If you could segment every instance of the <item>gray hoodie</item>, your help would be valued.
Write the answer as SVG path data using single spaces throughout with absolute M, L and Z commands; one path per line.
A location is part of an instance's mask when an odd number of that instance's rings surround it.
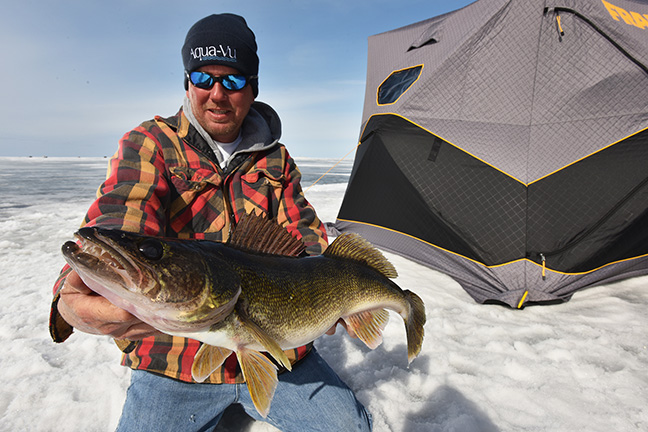
M 268 105 L 262 102 L 255 101 L 244 121 L 241 130 L 241 141 L 235 150 L 225 162 L 216 141 L 209 135 L 199 123 L 192 112 L 191 103 L 186 95 L 183 104 L 183 112 L 190 122 L 196 129 L 209 145 L 212 149 L 221 166 L 225 166 L 237 155 L 243 153 L 252 153 L 271 148 L 277 144 L 281 136 L 281 122 L 279 117 L 275 110 Z

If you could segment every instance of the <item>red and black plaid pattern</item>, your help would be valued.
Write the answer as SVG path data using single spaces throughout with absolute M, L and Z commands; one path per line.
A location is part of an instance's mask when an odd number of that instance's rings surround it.
M 327 241 L 324 226 L 304 196 L 300 184 L 301 174 L 284 146 L 279 143 L 263 151 L 239 156 L 231 162 L 227 172 L 223 172 L 209 147 L 181 112 L 170 118 L 158 117 L 141 125 L 128 133 L 122 138 L 117 152 L 110 161 L 107 178 L 98 191 L 96 200 L 89 209 L 83 224 L 145 233 L 149 235 L 226 241 L 232 227 L 242 214 L 263 211 L 305 242 L 309 254 L 319 254 L 327 247 Z M 132 368 L 146 370 L 191 383 L 191 365 L 201 342 L 167 335 L 147 338 L 137 342 L 133 350 L 123 355 L 122 364 Z M 71 330 L 57 313 L 56 302 L 69 268 L 66 265 L 54 287 L 55 296 L 50 321 L 50 331 L 55 341 L 63 342 Z M 234 354 L 205 382 L 216 383 L 242 382 L 242 377 Z M 291 361 L 296 362 L 308 353 L 309 345 L 285 352 Z

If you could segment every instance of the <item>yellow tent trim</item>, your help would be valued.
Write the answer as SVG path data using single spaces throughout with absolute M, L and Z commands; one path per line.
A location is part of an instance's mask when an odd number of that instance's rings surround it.
M 478 157 L 469 152 L 454 144 L 442 137 L 434 133 L 413 121 L 399 114 L 395 113 L 379 113 L 371 116 L 366 122 L 361 134 L 361 137 L 364 136 L 364 132 L 368 124 L 370 119 L 375 116 L 392 115 L 403 119 L 434 136 L 448 143 L 454 147 L 468 154 L 474 158 L 491 167 L 496 170 L 513 179 L 525 185 L 527 185 L 524 182 L 499 169 L 493 165 Z M 364 143 L 361 140 L 360 144 Z
M 569 276 L 574 275 L 585 275 L 596 271 L 608 266 L 637 259 L 648 257 L 648 254 L 641 255 L 608 263 L 597 268 L 584 272 L 578 272 L 570 273 L 554 270 L 545 265 L 537 263 L 527 258 L 522 258 L 503 263 L 490 266 L 478 261 L 441 247 L 406 233 L 401 232 L 393 229 L 370 223 L 339 218 L 338 221 L 361 224 L 367 226 L 371 226 L 393 232 L 421 242 L 440 250 L 459 257 L 489 269 L 501 267 L 519 262 L 526 261 L 538 267 L 540 271 L 549 271 L 556 274 Z
M 392 71 L 381 83 L 377 88 L 376 93 L 376 104 L 379 106 L 385 106 L 392 105 L 396 104 L 401 97 L 410 90 L 413 86 L 421 77 L 423 68 L 424 68 L 424 64 L 420 64 L 408 67 L 407 67 Z M 379 91 L 383 84 L 395 73 L 403 71 L 410 69 L 416 68 L 417 67 L 421 67 L 421 71 L 416 79 L 408 86 L 406 90 L 402 92 L 400 96 L 393 102 L 384 104 L 379 103 Z
M 619 143 L 640 133 L 648 129 L 648 128 L 643 128 L 645 129 L 640 130 L 621 139 L 602 148 L 571 163 L 546 175 L 535 180 L 529 183 L 529 185 L 540 181 L 557 173 L 558 172 L 563 170 L 573 165 L 605 150 Z
M 590 157 L 615 145 L 648 129 L 648 128 L 644 128 L 602 148 L 575 161 L 531 182 L 527 183 L 511 175 L 491 164 L 473 154 L 448 140 L 434 133 L 417 123 L 399 114 L 386 112 L 388 113 L 381 113 L 373 114 L 366 122 L 361 135 L 362 137 L 370 119 L 375 116 L 392 115 L 403 119 L 407 121 L 432 135 L 444 141 L 474 158 L 518 182 L 528 187 L 532 184 L 551 176 L 581 161 Z

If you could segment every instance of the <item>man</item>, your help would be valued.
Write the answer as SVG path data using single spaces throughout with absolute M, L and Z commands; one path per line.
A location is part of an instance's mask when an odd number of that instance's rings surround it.
M 225 241 L 236 222 L 245 213 L 262 211 L 302 239 L 309 254 L 319 254 L 328 245 L 323 225 L 301 191 L 299 170 L 283 145 L 278 142 L 281 130 L 279 116 L 267 105 L 255 101 L 258 91 L 258 60 L 255 36 L 242 17 L 230 14 L 210 15 L 197 22 L 189 31 L 182 49 L 186 95 L 183 107 L 177 115 L 167 118 L 155 117 L 125 135 L 110 163 L 109 172 L 85 218 L 84 225 L 94 225 L 161 236 Z M 134 369 L 118 429 L 122 431 L 208 430 L 217 424 L 227 406 L 239 402 L 253 418 L 266 421 L 285 431 L 328 430 L 371 430 L 370 416 L 348 388 L 312 348 L 312 344 L 286 352 L 294 366 L 292 372 L 281 373 L 268 417 L 261 419 L 253 406 L 235 357 L 231 357 L 202 384 L 193 383 L 190 371 L 194 356 L 200 345 L 198 341 L 163 334 L 89 290 L 76 273 L 66 266 L 56 284 L 50 327 L 54 341 L 62 342 L 76 329 L 87 333 L 113 336 L 123 351 L 122 364 Z

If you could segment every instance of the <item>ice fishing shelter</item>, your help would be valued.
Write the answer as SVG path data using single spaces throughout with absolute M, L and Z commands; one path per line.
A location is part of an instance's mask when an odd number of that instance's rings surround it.
M 401 254 L 453 276 L 477 302 L 501 302 L 517 308 L 521 304 L 567 301 L 578 288 L 648 273 L 648 1 L 598 0 L 480 0 L 456 11 L 369 38 L 367 84 L 361 131 L 352 173 L 335 226 L 341 231 L 356 231 L 381 248 Z

